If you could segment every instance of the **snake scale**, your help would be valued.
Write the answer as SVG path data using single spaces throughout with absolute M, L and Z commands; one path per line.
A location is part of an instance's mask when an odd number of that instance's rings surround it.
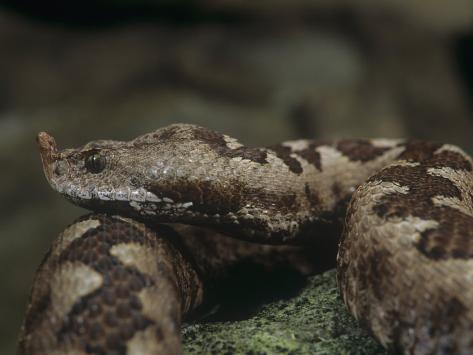
M 245 147 L 232 137 L 190 124 L 173 124 L 127 142 L 105 140 L 94 141 L 76 149 L 58 150 L 52 137 L 42 131 L 37 137 L 46 178 L 53 189 L 74 203 L 95 212 L 71 224 L 55 241 L 38 269 L 20 336 L 19 351 L 28 354 L 93 353 L 180 354 L 180 322 L 183 317 L 202 303 L 206 297 L 208 280 L 216 277 L 232 265 L 246 259 L 271 267 L 287 263 L 304 273 L 310 272 L 310 261 L 305 245 L 321 248 L 326 242 L 338 243 L 337 274 L 340 293 L 348 309 L 374 336 L 383 346 L 401 353 L 426 354 L 473 353 L 473 160 L 457 146 L 415 140 L 359 139 L 325 141 L 296 140 L 264 148 Z M 327 230 L 343 225 L 341 237 L 327 238 Z

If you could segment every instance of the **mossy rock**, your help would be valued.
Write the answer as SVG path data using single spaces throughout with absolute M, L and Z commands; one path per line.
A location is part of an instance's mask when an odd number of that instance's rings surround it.
M 336 285 L 336 273 L 334 269 L 319 275 L 310 277 L 297 295 L 285 299 L 275 300 L 259 306 L 250 317 L 236 321 L 202 321 L 183 326 L 183 332 L 184 350 L 186 354 L 329 354 L 386 354 L 385 350 L 366 332 L 346 310 L 340 298 Z

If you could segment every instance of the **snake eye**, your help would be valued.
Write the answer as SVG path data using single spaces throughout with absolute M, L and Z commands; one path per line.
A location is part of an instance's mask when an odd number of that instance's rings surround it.
M 85 162 L 85 166 L 89 172 L 94 173 L 99 173 L 104 170 L 104 169 L 106 165 L 106 161 L 105 157 L 101 155 L 96 153 L 86 157 Z

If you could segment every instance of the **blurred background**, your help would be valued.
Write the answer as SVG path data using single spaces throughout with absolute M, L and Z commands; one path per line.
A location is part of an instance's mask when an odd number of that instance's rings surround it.
M 128 139 L 174 122 L 196 123 L 230 134 L 251 145 L 263 145 L 300 137 L 320 138 L 339 137 L 413 137 L 452 142 L 473 153 L 473 4 L 471 0 L 432 1 L 358 0 L 299 0 L 295 1 L 195 0 L 184 1 L 130 0 L 63 2 L 59 5 L 52 1 L 0 1 L 0 288 L 0 354 L 12 354 L 35 269 L 54 237 L 68 224 L 84 212 L 66 202 L 50 190 L 43 176 L 35 141 L 35 134 L 42 129 L 51 133 L 61 147 L 76 146 L 97 138 Z

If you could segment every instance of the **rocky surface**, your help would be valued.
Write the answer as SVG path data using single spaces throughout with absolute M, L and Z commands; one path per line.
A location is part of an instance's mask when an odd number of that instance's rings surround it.
M 387 353 L 367 334 L 347 312 L 339 296 L 336 284 L 336 273 L 334 269 L 319 275 L 310 277 L 297 294 L 283 299 L 274 300 L 258 307 L 246 319 L 228 321 L 208 320 L 185 325 L 183 329 L 184 349 L 186 354 L 228 354 L 237 353 L 260 354 L 380 354 Z

